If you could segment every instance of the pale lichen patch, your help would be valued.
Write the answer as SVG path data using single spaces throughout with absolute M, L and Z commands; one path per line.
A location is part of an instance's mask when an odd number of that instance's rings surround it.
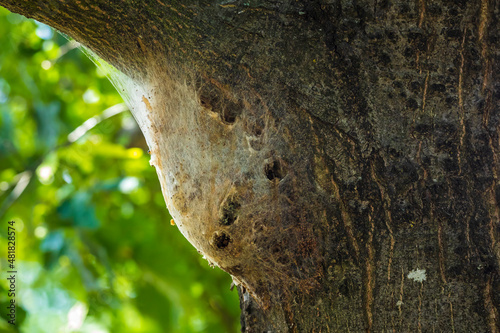
M 407 277 L 412 280 L 413 280 L 417 282 L 422 282 L 426 280 L 426 270 L 424 269 L 418 269 L 418 268 L 411 271 L 410 272 Z

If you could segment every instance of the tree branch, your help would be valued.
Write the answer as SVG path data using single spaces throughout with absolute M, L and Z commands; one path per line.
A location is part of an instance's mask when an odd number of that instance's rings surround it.
M 11 11 L 46 24 L 73 38 L 94 52 L 103 59 L 119 69 L 130 74 L 131 70 L 140 71 L 148 60 L 157 52 L 170 52 L 170 46 L 177 47 L 181 41 L 185 49 L 194 35 L 193 25 L 188 23 L 198 14 L 194 11 L 202 7 L 205 1 L 195 1 L 199 4 L 196 8 L 185 2 L 173 4 L 158 0 L 132 1 L 98 1 L 94 0 L 78 1 L 46 0 L 1 0 L 0 4 Z

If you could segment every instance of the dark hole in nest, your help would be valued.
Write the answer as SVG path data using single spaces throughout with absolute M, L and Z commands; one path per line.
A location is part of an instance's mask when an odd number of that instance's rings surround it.
M 289 258 L 287 256 L 283 255 L 282 255 L 278 257 L 277 260 L 278 263 L 284 265 L 288 265 L 289 263 Z
M 279 253 L 282 252 L 282 249 L 280 245 L 274 245 L 271 250 L 273 254 Z
M 257 137 L 259 137 L 263 134 L 263 130 L 265 127 L 265 123 L 262 119 L 258 118 L 260 119 L 256 119 L 248 124 L 248 129 L 250 132 L 252 134 Z
M 200 100 L 200 104 L 205 108 L 215 112 L 220 106 L 220 102 L 218 96 L 212 93 L 202 93 L 199 98 Z
M 200 105 L 204 108 L 219 114 L 220 118 L 223 122 L 227 124 L 231 124 L 235 122 L 238 116 L 242 113 L 243 109 L 243 103 L 240 101 L 235 101 L 231 98 L 225 96 L 219 92 L 205 89 L 200 92 L 199 99 Z
M 230 198 L 225 204 L 222 210 L 222 216 L 219 222 L 223 225 L 230 225 L 234 223 L 237 218 L 238 209 L 242 206 L 233 198 Z
M 235 122 L 237 117 L 242 113 L 243 106 L 241 102 L 226 101 L 226 103 L 220 112 L 220 116 L 223 122 L 228 123 L 226 124 L 231 124 Z
M 222 234 L 218 234 L 214 235 L 214 243 L 217 248 L 222 249 L 226 248 L 231 240 L 229 236 L 224 233 L 220 233 Z
M 269 180 L 273 180 L 276 179 L 281 180 L 283 177 L 283 170 L 279 161 L 272 161 L 265 166 L 265 172 L 266 176 Z

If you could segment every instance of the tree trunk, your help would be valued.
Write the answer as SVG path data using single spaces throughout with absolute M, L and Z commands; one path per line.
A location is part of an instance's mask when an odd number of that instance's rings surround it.
M 500 213 L 499 152 L 500 92 L 500 4 L 499 0 L 453 1 L 350 1 L 344 0 L 218 1 L 0 0 L 1 6 L 44 22 L 71 36 L 124 73 L 113 77 L 132 109 L 150 147 L 167 205 L 181 232 L 211 262 L 231 274 L 239 286 L 243 332 L 500 332 L 500 277 L 499 217 Z

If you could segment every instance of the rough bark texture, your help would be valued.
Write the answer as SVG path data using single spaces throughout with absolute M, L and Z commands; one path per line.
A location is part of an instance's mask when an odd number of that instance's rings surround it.
M 141 126 L 152 149 L 166 201 L 182 232 L 209 260 L 231 274 L 239 284 L 244 332 L 496 332 L 500 331 L 499 154 L 500 90 L 500 4 L 498 0 L 349 1 L 345 0 L 278 1 L 56 0 L 0 0 L 6 8 L 49 24 L 81 42 L 129 76 L 135 84 L 128 92 L 136 114 L 147 115 Z

